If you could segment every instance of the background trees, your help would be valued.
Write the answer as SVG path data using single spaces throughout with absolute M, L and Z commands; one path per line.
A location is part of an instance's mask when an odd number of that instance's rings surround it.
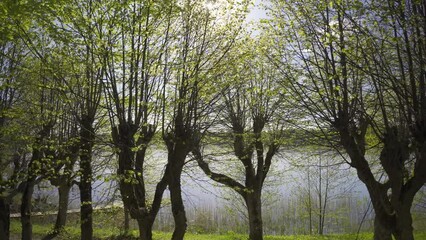
M 316 233 L 321 235 L 328 233 L 324 231 L 331 228 L 326 226 L 332 224 L 330 219 L 334 218 L 338 218 L 347 213 L 347 209 L 334 208 L 333 205 L 340 200 L 347 198 L 351 198 L 356 185 L 353 181 L 354 177 L 349 169 L 342 165 L 340 156 L 333 151 L 327 150 L 309 149 L 310 155 L 298 153 L 295 159 L 291 159 L 291 163 L 296 169 L 297 176 L 289 173 L 295 179 L 304 179 L 295 182 L 293 187 L 294 195 L 297 196 L 303 206 L 303 211 L 302 218 L 307 220 L 308 224 L 308 232 L 312 234 Z M 302 161 L 298 158 L 305 158 Z

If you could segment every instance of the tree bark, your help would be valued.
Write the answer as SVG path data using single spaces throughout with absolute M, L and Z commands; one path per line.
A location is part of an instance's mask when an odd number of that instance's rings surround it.
M 404 171 L 403 163 L 408 159 L 407 150 L 408 144 L 398 138 L 398 133 L 395 127 L 385 134 L 385 145 L 380 155 L 381 164 L 388 175 L 389 180 L 385 184 L 380 183 L 375 179 L 363 154 L 365 153 L 359 151 L 354 139 L 347 132 L 342 135 L 342 141 L 345 148 L 351 158 L 353 167 L 357 170 L 358 177 L 367 187 L 373 206 L 376 215 L 374 227 L 374 240 L 386 240 L 391 239 L 392 234 L 398 240 L 402 239 L 413 240 L 413 234 L 412 221 L 410 209 L 416 192 L 422 187 L 424 182 L 423 175 L 419 174 L 417 169 L 421 169 L 420 165 L 416 166 L 414 176 L 404 183 L 403 177 Z M 388 196 L 387 191 L 391 189 L 391 196 Z
M 139 230 L 139 238 L 142 240 L 152 240 L 152 231 L 153 223 L 154 223 L 153 219 L 148 216 L 144 217 L 146 218 L 139 218 L 137 219 Z
M 387 223 L 386 223 L 376 214 L 374 221 L 374 240 L 392 240 L 392 232 Z
M 92 151 L 94 143 L 95 137 L 93 126 L 94 119 L 88 116 L 82 116 L 80 138 L 81 143 L 80 166 L 81 179 L 79 184 L 81 208 L 80 212 L 81 228 L 81 240 L 89 240 L 93 239 L 93 220 L 92 216 L 93 212 L 92 201 L 92 163 L 91 165 L 92 157 Z
M 93 220 L 92 216 L 93 212 L 92 203 L 92 192 L 91 181 L 83 184 L 83 182 L 80 183 L 80 187 L 81 207 L 80 219 L 81 223 L 81 239 L 84 240 L 89 240 L 93 238 Z
M 169 171 L 168 164 L 165 171 L 165 173 L 159 183 L 157 184 L 154 196 L 154 199 L 152 204 L 150 210 L 146 210 L 142 215 L 140 215 L 136 218 L 138 222 L 139 232 L 139 236 L 141 240 L 152 240 L 152 230 L 154 222 L 159 211 L 161 206 L 162 197 L 165 190 L 167 186 L 167 179 L 168 175 L 167 174 Z
M 396 225 L 395 233 L 394 235 L 397 240 L 414 240 L 413 230 L 412 223 L 412 218 L 410 210 L 412 204 L 410 203 L 404 203 L 398 213 L 399 217 L 397 218 Z
M 169 187 L 171 200 L 172 210 L 175 226 L 175 228 L 172 236 L 172 240 L 183 240 L 187 227 L 187 221 L 184 204 L 183 203 L 181 187 L 181 180 L 182 164 L 176 164 L 175 166 L 169 174 Z
M 56 238 L 61 232 L 64 228 L 66 224 L 69 198 L 69 194 L 71 187 L 72 186 L 66 183 L 58 186 L 59 199 L 59 203 L 57 216 L 55 224 L 53 231 L 44 237 L 43 240 L 51 240 Z
M 9 240 L 10 234 L 10 204 L 4 198 L 0 198 L 0 239 L 2 239 Z
M 248 211 L 249 223 L 249 239 L 252 240 L 263 240 L 263 223 L 262 219 L 261 198 L 261 190 L 254 190 L 253 193 L 249 193 L 245 201 L 247 206 Z
M 21 214 L 22 236 L 22 240 L 31 240 L 32 238 L 32 230 L 31 213 L 31 209 L 32 205 L 31 202 L 34 189 L 34 184 L 33 180 L 28 180 L 25 187 L 22 198 L 21 207 Z
M 59 186 L 58 190 L 59 194 L 59 204 L 57 216 L 55 225 L 54 232 L 60 232 L 65 227 L 67 218 L 67 214 L 69 198 L 69 194 L 71 187 L 71 186 L 67 184 L 62 184 L 64 185 Z

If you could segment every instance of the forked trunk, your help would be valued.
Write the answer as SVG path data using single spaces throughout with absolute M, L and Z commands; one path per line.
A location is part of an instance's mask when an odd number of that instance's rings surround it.
M 410 210 L 415 195 L 424 183 L 423 176 L 417 173 L 405 183 L 404 178 L 405 172 L 403 164 L 409 157 L 408 142 L 399 136 L 396 128 L 392 128 L 385 134 L 384 146 L 380 154 L 380 161 L 389 179 L 386 183 L 390 185 L 387 187 L 376 180 L 367 161 L 364 156 L 365 152 L 360 151 L 355 139 L 346 131 L 341 131 L 341 140 L 347 152 L 351 158 L 353 166 L 356 168 L 359 179 L 366 185 L 376 214 L 374 224 L 374 240 L 391 240 L 392 236 L 398 240 L 410 240 L 414 239 L 413 234 L 412 219 Z M 392 195 L 388 195 L 389 188 L 392 192 Z
M 413 230 L 412 223 L 412 218 L 410 210 L 411 204 L 407 203 L 403 203 L 403 204 L 395 213 L 395 215 L 379 218 L 376 213 L 374 224 L 374 240 L 393 240 L 392 236 L 397 240 L 414 240 Z
M 118 157 L 119 166 L 116 173 L 121 177 L 119 184 L 121 196 L 123 201 L 125 214 L 125 229 L 128 229 L 129 216 L 138 222 L 139 234 L 139 238 L 143 240 L 152 240 L 152 228 L 157 214 L 161 206 L 161 202 L 164 191 L 167 187 L 168 167 L 166 168 L 165 173 L 159 183 L 157 184 L 152 205 L 149 207 L 145 195 L 145 186 L 143 172 L 144 167 L 143 166 L 146 148 L 139 149 L 136 153 L 132 150 L 135 146 L 134 140 L 137 127 L 136 125 L 128 124 L 120 124 L 118 128 L 114 127 L 112 133 L 115 144 L 120 147 L 120 151 Z M 148 143 L 152 136 L 148 136 L 154 132 L 149 132 L 148 134 L 144 134 L 144 141 L 135 143 L 139 146 Z M 137 172 L 136 177 L 128 172 L 136 172 Z M 129 178 L 137 181 L 135 183 L 128 181 Z

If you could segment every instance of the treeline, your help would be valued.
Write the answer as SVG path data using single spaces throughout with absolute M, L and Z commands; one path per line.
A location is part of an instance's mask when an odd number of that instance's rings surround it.
M 32 239 L 31 201 L 35 186 L 46 179 L 59 190 L 59 208 L 54 230 L 45 239 L 54 238 L 64 228 L 70 187 L 77 185 L 80 191 L 81 239 L 93 239 L 93 206 L 92 185 L 96 171 L 94 164 L 97 157 L 108 159 L 107 153 L 116 158 L 115 172 L 122 201 L 131 218 L 137 221 L 141 239 L 152 239 L 152 227 L 162 205 L 164 191 L 169 190 L 174 227 L 172 239 L 183 239 L 187 228 L 187 218 L 182 193 L 182 172 L 187 162 L 192 159 L 210 179 L 230 188 L 244 203 L 248 219 L 249 239 L 263 240 L 262 193 L 271 166 L 280 150 L 299 138 L 292 133 L 303 133 L 301 139 L 341 153 L 342 163 L 353 168 L 367 189 L 375 212 L 374 229 L 375 239 L 413 239 L 411 208 L 416 194 L 426 183 L 426 15 L 426 4 L 421 1 L 358 1 L 285 1 L 271 0 L 265 7 L 269 17 L 261 21 L 254 34 L 245 21 L 250 1 L 136 0 L 132 1 L 80 0 L 17 1 L 6 0 L 0 3 L 0 67 L 1 71 L 0 162 L 0 238 L 9 240 L 10 204 L 14 197 L 19 196 L 23 239 Z M 155 183 L 148 176 L 147 154 L 158 144 L 164 146 L 166 153 L 164 164 Z M 324 227 L 325 196 L 318 197 L 320 209 L 318 230 Z M 305 162 L 301 159 L 299 164 L 307 166 L 330 164 Z M 308 206 L 312 195 L 308 187 Z M 218 146 L 218 152 L 209 146 Z

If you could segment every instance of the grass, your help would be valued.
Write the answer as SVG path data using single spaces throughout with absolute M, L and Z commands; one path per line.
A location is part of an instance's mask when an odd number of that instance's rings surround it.
M 315 236 L 306 235 L 284 236 L 265 236 L 264 240 L 339 240 L 349 239 L 353 240 L 357 237 L 352 234 L 346 234 L 344 235 L 337 235 Z M 185 236 L 185 240 L 246 240 L 248 235 L 238 234 L 233 232 L 229 232 L 225 234 L 201 234 L 187 233 Z M 94 235 L 96 239 L 109 239 L 120 238 L 118 237 L 124 233 L 117 229 L 105 228 L 94 228 Z M 71 240 L 76 239 L 80 239 L 80 231 L 79 226 L 69 226 L 65 228 L 65 232 L 61 235 L 60 239 L 67 239 Z M 36 239 L 45 236 L 52 228 L 52 224 L 39 225 L 41 224 L 33 224 L 33 233 Z M 21 230 L 20 222 L 16 221 L 11 221 L 11 234 L 18 238 Z M 156 240 L 167 240 L 171 239 L 171 233 L 159 232 L 154 232 L 152 237 Z M 361 233 L 358 239 L 372 239 L 372 233 Z M 133 237 L 128 237 L 129 239 L 136 238 L 138 234 L 138 231 L 134 230 L 129 233 Z M 125 239 L 124 237 L 119 239 Z M 425 233 L 424 237 L 426 237 Z
M 356 234 L 337 234 L 335 235 L 326 235 L 322 236 L 314 235 L 304 235 L 282 236 L 265 236 L 264 240 L 353 240 L 357 239 Z M 201 234 L 187 233 L 185 236 L 185 240 L 246 240 L 248 235 L 238 234 L 233 232 L 229 232 L 225 234 Z M 125 239 L 137 239 L 138 231 L 134 230 L 130 232 L 130 236 L 126 237 L 123 237 L 123 232 L 120 232 L 117 228 L 113 229 L 109 228 L 95 228 L 94 233 L 95 239 L 109 240 L 116 239 L 124 240 Z M 65 228 L 65 232 L 57 239 L 71 240 L 80 239 L 80 231 L 79 226 L 69 226 Z M 33 232 L 35 239 L 39 239 L 47 234 L 52 228 L 51 224 L 42 225 L 38 224 L 33 224 Z M 19 239 L 19 235 L 21 230 L 20 223 L 15 220 L 11 222 L 11 233 L 15 238 L 11 239 Z M 159 232 L 154 232 L 153 237 L 154 240 L 167 240 L 171 239 L 171 233 Z M 358 236 L 358 240 L 369 240 L 373 239 L 373 233 L 362 233 Z M 415 233 L 415 240 L 426 240 L 426 232 L 421 233 Z

